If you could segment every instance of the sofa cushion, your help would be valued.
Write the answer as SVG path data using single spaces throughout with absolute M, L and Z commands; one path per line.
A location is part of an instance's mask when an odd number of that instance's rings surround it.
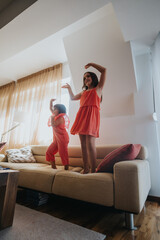
M 56 168 L 58 169 L 54 169 L 50 167 L 52 166 L 42 164 L 46 166 L 42 167 L 37 167 L 19 169 L 20 173 L 19 174 L 19 178 L 18 185 L 22 187 L 33 189 L 44 192 L 51 193 L 52 193 L 52 187 L 54 179 L 57 173 L 62 171 L 62 172 L 64 171 L 64 167 L 62 166 Z M 81 168 L 72 168 L 72 167 L 68 169 L 76 173 L 82 170 Z M 31 165 L 35 165 L 37 164 L 33 164 Z M 66 171 L 64 172 L 68 172 L 70 171 Z
M 61 170 L 55 169 L 50 168 L 52 167 L 39 167 L 41 168 L 33 169 L 21 169 L 19 173 L 19 177 L 18 184 L 20 187 L 23 187 L 39 191 L 49 193 L 51 193 L 53 181 L 56 174 L 56 173 Z
M 8 158 L 8 162 L 25 163 L 35 163 L 36 161 L 33 155 L 30 147 L 28 146 L 26 147 L 25 147 L 18 149 L 12 149 L 6 150 L 7 158 Z
M 132 160 L 136 158 L 139 153 L 141 148 L 141 144 L 126 144 L 114 150 L 108 154 L 107 154 L 103 160 L 98 166 L 96 172 L 108 172 L 112 173 L 113 171 L 113 167 L 116 162 L 127 160 Z
M 94 203 L 107 206 L 113 206 L 114 204 L 114 189 L 113 178 L 113 174 L 109 173 L 94 173 L 82 174 L 71 171 L 60 171 L 56 173 L 52 188 L 52 193 L 58 195 L 80 200 Z

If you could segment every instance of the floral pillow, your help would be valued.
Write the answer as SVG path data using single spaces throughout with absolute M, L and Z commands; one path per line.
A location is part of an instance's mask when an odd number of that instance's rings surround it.
M 18 149 L 12 149 L 6 150 L 6 153 L 8 158 L 8 162 L 19 163 L 35 163 L 36 161 L 33 155 L 30 147 L 28 146 L 26 147 L 25 147 Z

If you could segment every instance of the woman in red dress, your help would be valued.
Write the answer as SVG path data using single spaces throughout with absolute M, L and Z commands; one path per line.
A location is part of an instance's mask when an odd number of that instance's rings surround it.
M 62 86 L 62 88 L 67 88 L 70 96 L 71 100 L 80 100 L 80 108 L 76 116 L 76 118 L 71 129 L 71 134 L 79 134 L 81 144 L 82 152 L 84 167 L 84 174 L 89 172 L 91 166 L 91 173 L 95 172 L 96 164 L 96 155 L 95 138 L 99 137 L 100 115 L 100 105 L 102 93 L 102 89 L 103 89 L 106 77 L 106 68 L 94 63 L 88 63 L 85 67 L 86 69 L 90 67 L 94 67 L 96 69 L 101 73 L 99 82 L 95 73 L 91 72 L 85 72 L 83 80 L 83 91 L 76 95 L 74 95 L 71 88 L 69 84 Z
M 48 121 L 48 125 L 49 127 L 52 126 L 53 130 L 53 141 L 46 151 L 46 160 L 50 162 L 52 167 L 52 168 L 56 169 L 55 160 L 55 156 L 54 156 L 58 151 L 61 158 L 65 170 L 68 170 L 69 162 L 68 153 L 68 149 L 69 137 L 66 128 L 69 128 L 69 119 L 67 115 L 66 114 L 66 109 L 64 105 L 62 104 L 55 104 L 53 108 L 52 104 L 55 99 L 51 99 L 50 102 L 50 109 L 52 113 L 52 114 Z

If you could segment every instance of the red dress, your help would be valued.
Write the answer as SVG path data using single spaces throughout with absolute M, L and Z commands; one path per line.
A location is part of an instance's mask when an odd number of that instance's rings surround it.
M 94 88 L 90 90 L 85 90 L 82 94 L 81 98 L 80 99 L 80 108 L 76 116 L 75 122 L 74 122 L 70 132 L 74 135 L 74 134 L 89 135 L 96 137 L 99 137 L 100 116 L 100 103 L 101 99 L 98 95 L 96 91 L 96 88 Z
M 50 162 L 56 161 L 55 160 L 55 156 L 54 156 L 58 151 L 62 161 L 63 166 L 64 165 L 68 165 L 69 163 L 68 152 L 68 148 L 69 138 L 68 133 L 66 129 L 67 128 L 69 127 L 69 119 L 67 115 L 63 113 L 59 114 L 53 119 L 57 120 L 59 117 L 63 117 L 65 121 L 65 123 L 64 124 L 60 124 L 56 126 L 53 127 L 53 141 L 49 147 L 48 148 L 46 152 L 46 160 Z M 51 118 L 49 118 L 48 123 L 49 128 L 51 125 Z

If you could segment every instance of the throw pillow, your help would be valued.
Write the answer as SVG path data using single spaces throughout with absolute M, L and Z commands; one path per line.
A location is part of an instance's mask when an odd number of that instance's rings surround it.
M 120 161 L 131 160 L 135 159 L 139 153 L 141 148 L 141 144 L 126 144 L 114 150 L 108 154 L 107 154 L 103 160 L 98 166 L 96 172 L 108 172 L 112 173 L 113 172 L 113 168 L 114 164 Z
M 6 150 L 6 153 L 8 158 L 8 162 L 19 163 L 35 163 L 36 161 L 33 155 L 30 147 L 28 146 L 26 147 L 25 147 L 18 149 L 12 149 Z
M 6 142 L 0 142 L 0 152 L 6 144 Z

